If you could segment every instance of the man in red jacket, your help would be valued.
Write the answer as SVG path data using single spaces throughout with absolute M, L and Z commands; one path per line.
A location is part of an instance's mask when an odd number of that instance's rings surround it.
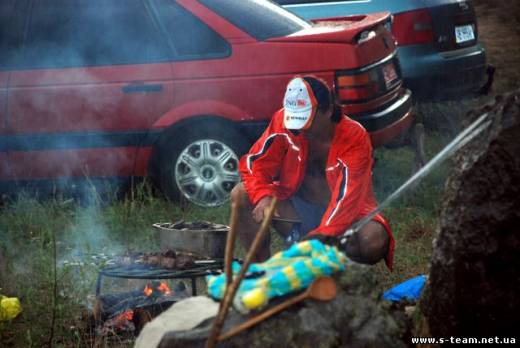
M 372 147 L 368 133 L 361 125 L 341 113 L 326 82 L 314 76 L 294 77 L 287 86 L 283 108 L 274 114 L 268 127 L 246 155 L 240 159 L 242 182 L 233 189 L 231 198 L 238 208 L 238 223 L 237 230 L 244 247 L 249 248 L 263 216 L 273 197 L 277 197 L 279 201 L 275 215 L 274 227 L 290 244 L 305 238 L 316 238 L 329 241 L 342 234 L 354 223 L 370 213 L 377 205 L 372 189 Z M 394 241 L 389 224 L 382 216 L 378 215 L 347 241 L 346 253 L 354 261 L 373 264 L 384 258 L 388 267 L 392 266 Z M 268 239 L 256 256 L 258 262 L 270 257 Z M 282 220 L 298 220 L 298 223 L 287 223 Z

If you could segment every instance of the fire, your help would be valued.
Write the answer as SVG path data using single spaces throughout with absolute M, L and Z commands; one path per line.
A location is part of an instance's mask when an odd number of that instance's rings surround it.
M 148 283 L 144 289 L 144 291 L 143 291 L 145 295 L 146 296 L 148 297 L 152 295 L 153 293 L 153 289 L 150 283 Z
M 161 282 L 161 283 L 157 289 L 161 291 L 165 294 L 167 295 L 171 294 L 171 290 L 167 283 L 163 282 Z
M 131 321 L 133 320 L 134 312 L 133 310 L 128 310 L 120 314 L 113 319 L 115 324 L 117 327 L 121 327 L 125 325 L 126 322 Z
M 158 291 L 166 295 L 167 295 L 171 294 L 171 290 L 167 283 L 165 282 L 159 282 L 161 283 L 156 282 L 152 282 L 147 284 L 143 291 L 144 295 L 148 297 L 152 295 L 154 291 Z
M 134 312 L 133 310 L 129 310 L 121 314 L 121 318 L 123 319 L 123 318 L 130 321 L 133 320 Z

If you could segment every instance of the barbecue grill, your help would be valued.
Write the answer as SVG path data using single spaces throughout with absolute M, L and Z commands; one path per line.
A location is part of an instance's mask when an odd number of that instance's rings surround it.
M 196 296 L 197 292 L 196 279 L 207 275 L 218 274 L 222 272 L 223 266 L 223 259 L 205 259 L 195 261 L 193 266 L 181 269 L 169 269 L 161 267 L 141 264 L 121 265 L 115 265 L 106 267 L 99 272 L 96 284 L 96 297 L 99 297 L 101 289 L 102 281 L 103 277 L 111 278 L 134 279 L 147 279 L 151 280 L 168 279 L 191 279 L 192 296 Z

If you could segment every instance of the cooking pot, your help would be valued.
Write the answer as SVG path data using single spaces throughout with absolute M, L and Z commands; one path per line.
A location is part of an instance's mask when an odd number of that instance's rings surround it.
M 228 226 L 220 224 L 216 224 L 204 221 L 187 222 L 181 221 L 173 223 L 156 223 L 152 225 L 160 231 L 160 241 L 162 249 L 170 249 L 194 253 L 204 257 L 217 258 L 224 258 L 225 249 L 227 234 L 229 230 Z

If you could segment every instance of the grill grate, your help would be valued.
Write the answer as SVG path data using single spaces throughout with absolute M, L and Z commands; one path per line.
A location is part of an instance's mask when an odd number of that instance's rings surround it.
M 103 277 L 113 278 L 134 279 L 191 279 L 192 295 L 197 296 L 196 282 L 196 278 L 202 277 L 208 275 L 222 273 L 223 265 L 223 259 L 195 260 L 195 265 L 191 267 L 183 269 L 170 269 L 154 266 L 141 264 L 121 265 L 109 266 L 99 271 L 96 286 L 96 296 L 100 295 L 101 286 Z

